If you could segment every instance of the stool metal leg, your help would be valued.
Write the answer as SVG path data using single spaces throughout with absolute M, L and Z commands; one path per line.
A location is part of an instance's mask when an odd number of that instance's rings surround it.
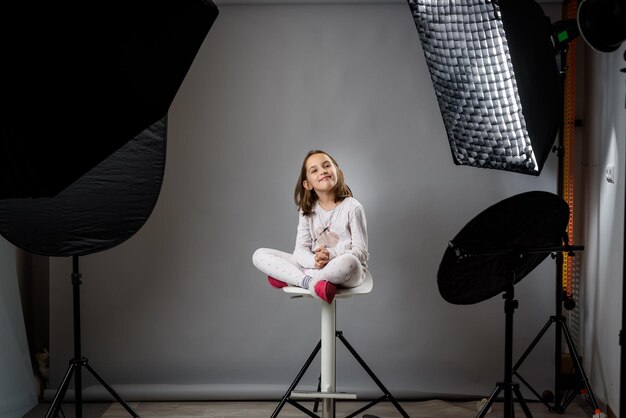
M 376 384 L 383 392 L 384 396 L 380 399 L 368 405 L 367 408 L 357 411 L 357 413 L 350 415 L 350 417 L 354 416 L 378 402 L 386 399 L 391 401 L 401 415 L 405 418 L 409 418 L 409 416 L 389 391 L 378 378 L 347 340 L 344 336 L 342 332 L 337 332 L 337 336 L 348 350 Z
M 285 394 L 271 416 L 271 418 L 276 418 L 284 406 L 286 402 L 290 402 L 290 393 L 294 390 L 317 355 L 320 350 L 321 346 L 321 340 L 316 346 L 306 361 L 304 365 L 296 377 L 287 390 Z
M 314 403 L 314 407 L 312 411 L 317 412 L 319 408 L 320 400 L 321 399 L 317 398 Z M 321 390 L 321 373 L 318 379 L 317 392 L 320 392 Z
M 335 392 L 336 386 L 336 302 L 335 300 L 330 304 L 321 301 L 321 392 Z M 322 418 L 335 418 L 335 399 L 329 398 L 324 398 L 322 402 Z

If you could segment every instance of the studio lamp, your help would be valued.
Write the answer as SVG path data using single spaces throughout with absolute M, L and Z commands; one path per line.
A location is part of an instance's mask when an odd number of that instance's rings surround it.
M 561 291 L 563 257 L 583 248 L 569 245 L 567 222 L 570 214 L 562 190 L 564 174 L 562 136 L 565 79 L 557 64 L 557 54 L 564 68 L 566 46 L 578 33 L 576 22 L 570 19 L 552 24 L 534 0 L 408 0 L 422 46 L 445 127 L 454 163 L 460 165 L 539 175 L 549 154 L 558 149 L 559 163 L 558 194 L 527 193 L 500 202 L 470 222 L 449 245 L 439 267 L 438 282 L 441 295 L 450 303 L 472 304 L 504 292 L 506 321 L 505 350 L 505 380 L 499 383 L 479 415 L 484 416 L 500 391 L 504 391 L 505 417 L 513 417 L 513 396 L 517 397 L 527 416 L 531 415 L 512 376 L 521 377 L 516 371 L 523 358 L 514 367 L 511 359 L 512 315 L 518 304 L 513 299 L 514 285 L 551 252 L 557 262 L 557 312 L 548 322 L 535 341 L 539 339 L 552 323 L 556 324 L 555 356 L 560 358 L 561 338 L 564 331 L 582 388 L 587 390 L 593 408 L 597 409 L 594 397 L 561 313 L 563 297 Z M 562 412 L 572 399 L 561 403 L 560 364 L 555 361 L 555 402 L 551 406 L 531 386 L 527 385 L 551 410 Z M 524 224 L 524 231 L 497 237 L 487 233 L 490 225 L 507 226 L 514 223 Z M 531 212 L 546 215 L 535 219 L 526 213 L 515 220 L 509 217 L 517 211 L 516 207 L 532 208 Z M 613 32 L 601 38 L 615 39 Z M 552 148 L 560 132 L 559 146 Z M 523 357 L 534 347 L 534 341 Z
M 432 0 L 408 0 L 421 42 L 449 141 L 454 164 L 503 170 L 535 175 L 539 175 L 551 149 L 558 131 L 562 101 L 554 48 L 551 42 L 551 28 L 539 5 L 530 0 L 511 0 L 497 1 L 475 0 L 442 1 Z
M 612 52 L 618 49 L 626 38 L 626 0 L 583 0 L 578 7 L 577 22 L 582 36 L 587 44 L 595 50 L 601 52 Z
M 33 198 L 54 196 L 123 146 L 128 141 L 164 117 L 212 21 L 210 12 L 216 9 L 211 0 L 140 0 L 134 1 L 113 0 L 102 3 L 84 2 L 4 2 L 0 7 L 0 13 L 12 22 L 0 28 L 2 51 L 4 64 L 0 84 L 3 121 L 0 125 L 0 198 Z
M 519 304 L 514 298 L 515 286 L 551 253 L 557 253 L 563 250 L 563 241 L 569 216 L 569 207 L 565 201 L 553 193 L 538 191 L 531 191 L 512 196 L 488 208 L 470 221 L 449 243 L 438 269 L 437 280 L 440 293 L 445 300 L 451 303 L 464 305 L 478 303 L 502 293 L 505 301 L 505 343 L 504 380 L 498 384 L 479 413 L 478 418 L 483 418 L 502 391 L 504 396 L 504 418 L 515 417 L 513 397 L 516 397 L 526 416 L 532 418 L 531 413 L 520 391 L 519 384 L 512 382 L 515 371 L 512 358 L 513 342 L 513 315 Z M 586 376 L 581 368 L 587 390 L 591 391 Z M 499 234 L 490 234 L 495 224 L 499 228 Z M 575 353 L 575 347 L 569 345 L 570 350 Z
M 134 417 L 139 417 L 81 354 L 80 289 L 82 278 L 79 268 L 79 257 L 110 249 L 132 237 L 147 221 L 156 203 L 161 188 L 165 163 L 168 110 L 200 47 L 218 14 L 217 7 L 209 0 L 135 0 L 128 2 L 114 0 L 103 3 L 41 5 L 43 10 L 16 2 L 0 6 L 4 16 L 10 16 L 15 32 L 9 47 L 4 50 L 6 66 L 1 82 L 4 102 L 9 104 L 0 132 L 0 234 L 17 247 L 36 254 L 54 257 L 72 257 L 72 283 L 74 355 L 46 415 L 50 418 L 63 414 L 61 407 L 72 377 L 75 385 L 75 417 L 82 418 L 82 370 L 86 370 Z

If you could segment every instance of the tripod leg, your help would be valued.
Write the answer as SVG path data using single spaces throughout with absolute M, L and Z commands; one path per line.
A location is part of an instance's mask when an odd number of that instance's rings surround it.
M 85 363 L 84 365 L 88 370 L 107 390 L 126 410 L 130 415 L 136 418 L 140 418 L 130 407 L 115 391 L 95 370 L 89 363 Z
M 597 411 L 598 407 L 589 383 L 588 379 L 580 361 L 578 354 L 574 345 L 573 340 L 565 323 L 563 323 L 563 330 L 566 340 L 569 349 L 573 360 L 578 372 L 579 372 L 591 401 L 593 409 Z
M 565 410 L 571 403 L 580 393 L 580 391 L 570 391 L 568 395 L 566 396 L 562 406 L 563 410 Z
M 311 364 L 321 348 L 321 340 L 316 346 L 313 351 L 296 377 L 288 389 L 278 405 L 271 416 L 271 418 L 276 418 L 282 409 L 289 398 L 291 393 L 295 388 L 304 375 L 306 371 Z
M 555 317 L 550 317 L 550 318 L 522 355 L 513 368 L 513 372 L 516 373 L 516 371 L 538 343 L 549 328 L 551 324 L 555 321 Z
M 515 385 L 513 389 L 514 392 L 517 399 L 527 418 L 532 418 L 532 415 L 529 409 L 525 400 L 522 395 L 518 385 Z
M 478 414 L 477 418 L 484 418 L 495 401 L 497 397 L 497 396 L 502 389 L 502 385 L 498 384 L 488 399 L 487 403 L 482 407 Z
M 515 376 L 533 393 L 536 398 L 540 401 L 549 409 L 553 407 L 543 398 L 545 397 L 540 394 L 531 386 L 529 382 L 524 379 L 517 371 L 524 361 L 548 330 L 549 328 L 556 320 L 555 316 L 551 316 L 544 326 L 521 356 L 514 366 L 512 371 L 514 376 Z
M 404 418 L 409 418 L 408 414 L 404 410 L 389 391 L 378 378 L 350 344 L 344 336 L 342 332 L 337 332 L 337 337 L 341 340 L 344 345 L 377 385 L 383 392 L 396 408 Z
M 83 402 L 82 397 L 82 371 L 79 362 L 76 368 L 74 379 L 75 387 L 75 400 L 74 398 L 75 416 L 77 418 L 83 418 L 82 413 L 82 406 Z
M 50 418 L 58 416 L 58 412 L 65 396 L 66 391 L 75 368 L 77 364 L 71 363 L 54 398 L 52 403 L 47 412 L 45 418 Z
M 549 404 L 545 399 L 545 397 L 538 393 L 519 373 L 515 372 L 514 373 L 514 374 L 521 382 L 523 384 L 530 390 L 537 399 L 541 402 L 550 410 L 552 409 L 552 405 Z

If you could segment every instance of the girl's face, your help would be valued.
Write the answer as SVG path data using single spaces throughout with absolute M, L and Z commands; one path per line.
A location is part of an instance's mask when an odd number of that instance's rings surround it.
M 303 183 L 304 188 L 308 190 L 313 190 L 319 193 L 331 192 L 336 186 L 338 181 L 337 170 L 330 157 L 325 154 L 320 153 L 311 155 L 306 161 L 305 165 L 306 169 L 306 179 Z

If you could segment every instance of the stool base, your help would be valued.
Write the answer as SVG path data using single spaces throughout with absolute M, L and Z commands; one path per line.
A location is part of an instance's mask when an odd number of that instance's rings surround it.
M 296 399 L 338 399 L 353 400 L 357 399 L 357 395 L 352 393 L 340 392 L 301 391 L 295 391 L 295 390 L 291 392 L 290 397 Z
M 346 399 L 342 393 L 307 392 L 299 392 L 294 390 L 317 355 L 321 348 L 321 340 L 314 349 L 281 400 L 271 417 L 276 418 L 286 403 L 290 404 L 309 416 L 316 418 L 321 418 L 316 413 L 319 399 L 330 399 L 334 402 L 337 398 Z M 383 401 L 391 401 L 403 418 L 410 418 L 404 410 L 389 391 L 360 356 L 343 335 L 342 331 L 337 331 L 336 336 L 343 344 L 384 394 L 382 397 L 372 401 L 360 409 L 346 416 L 345 418 L 350 418 L 354 417 L 375 405 Z M 313 412 L 303 406 L 294 398 L 299 397 L 301 400 L 303 397 L 297 395 L 304 393 L 311 394 L 306 396 L 307 399 L 317 399 Z M 336 418 L 334 417 L 322 417 L 325 418 Z

